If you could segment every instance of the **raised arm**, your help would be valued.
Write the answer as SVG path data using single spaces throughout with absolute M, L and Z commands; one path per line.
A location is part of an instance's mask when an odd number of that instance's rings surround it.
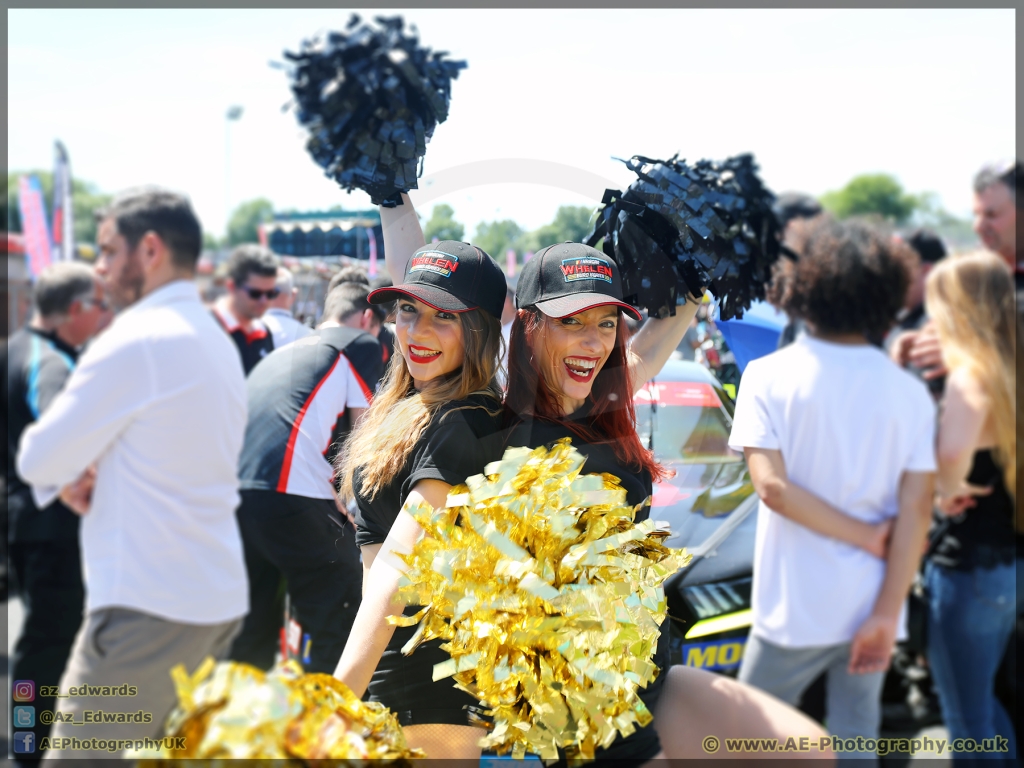
M 405 565 L 394 553 L 408 554 L 422 534 L 422 527 L 404 509 L 399 514 L 388 535 L 372 563 L 364 587 L 362 600 L 347 643 L 333 676 L 345 683 L 357 696 L 362 697 L 368 686 L 378 663 L 393 635 L 395 627 L 387 622 L 387 616 L 403 614 L 405 605 L 396 596 Z M 450 485 L 436 480 L 420 480 L 406 499 L 406 506 L 423 500 L 437 508 L 445 506 Z
M 744 451 L 753 484 L 758 495 L 773 511 L 819 534 L 857 546 L 880 558 L 885 557 L 887 539 L 891 525 L 890 521 L 872 525 L 856 519 L 835 508 L 819 497 L 789 480 L 781 451 L 746 447 Z
M 676 315 L 665 319 L 649 318 L 632 339 L 630 343 L 630 368 L 634 394 L 642 388 L 646 382 L 659 373 L 673 351 L 677 348 L 700 305 L 700 300 L 689 296 L 687 303 L 676 307 Z
M 384 242 L 385 260 L 389 276 L 395 285 L 402 284 L 410 256 L 425 244 L 425 238 L 414 208 L 408 194 L 402 193 L 402 204 L 392 208 L 382 206 L 379 208 Z
M 852 641 L 849 667 L 850 673 L 861 674 L 882 671 L 888 667 L 894 646 L 900 614 L 919 564 L 931 518 L 935 474 L 928 472 L 903 472 L 899 488 L 899 509 L 893 529 L 886 564 L 884 580 L 871 614 L 858 629 Z

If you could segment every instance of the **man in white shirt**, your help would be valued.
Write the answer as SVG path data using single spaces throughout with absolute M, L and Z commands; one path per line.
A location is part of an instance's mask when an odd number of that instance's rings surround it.
M 55 722 L 48 757 L 98 757 L 101 752 L 75 750 L 89 739 L 119 740 L 112 757 L 124 752 L 127 740 L 158 736 L 177 696 L 168 671 L 179 663 L 192 673 L 207 656 L 224 657 L 247 609 L 247 587 L 240 535 L 234 513 L 239 499 L 237 467 L 246 421 L 246 390 L 240 357 L 203 304 L 192 280 L 202 241 L 199 223 L 185 197 L 161 190 L 143 190 L 119 198 L 101 215 L 96 272 L 104 278 L 109 298 L 124 310 L 81 357 L 65 388 L 39 420 L 25 431 L 20 444 L 17 471 L 33 486 L 65 486 L 62 498 L 81 515 L 82 558 L 86 588 L 86 616 L 60 684 L 60 722 Z M 84 722 L 85 713 L 128 713 L 127 722 Z M 90 692 L 107 695 L 79 695 L 81 685 L 100 687 Z
M 278 292 L 277 296 L 269 302 L 268 307 L 261 319 L 270 331 L 273 338 L 273 346 L 275 350 L 280 348 L 291 342 L 309 335 L 313 331 L 305 325 L 294 318 L 292 309 L 299 290 L 294 285 L 294 280 L 291 271 L 284 267 L 278 267 L 275 286 Z
M 749 363 L 741 380 L 729 446 L 745 453 L 753 484 L 761 500 L 756 534 L 752 596 L 753 624 L 738 678 L 795 705 L 812 680 L 826 672 L 828 731 L 844 738 L 877 739 L 881 716 L 880 691 L 895 641 L 905 635 L 904 604 L 922 552 L 932 510 L 935 408 L 924 384 L 896 365 L 867 339 L 885 333 L 901 307 L 908 282 L 906 245 L 878 233 L 866 225 L 820 217 L 797 226 L 798 261 L 784 263 L 768 298 L 807 324 L 808 332 L 784 349 Z M 870 745 L 861 754 L 844 756 L 875 757 Z

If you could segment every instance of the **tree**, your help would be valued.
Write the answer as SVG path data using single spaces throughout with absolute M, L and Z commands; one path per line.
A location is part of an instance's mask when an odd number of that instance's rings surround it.
M 502 220 L 491 222 L 481 222 L 478 226 L 472 242 L 492 256 L 499 264 L 503 263 L 504 256 L 507 250 L 515 248 L 517 242 L 523 234 L 522 228 L 515 222 L 511 220 Z
M 273 217 L 273 205 L 268 199 L 258 198 L 241 204 L 235 210 L 229 219 L 227 235 L 227 245 L 234 245 L 249 243 L 259 242 L 258 229 L 259 224 L 271 221 Z
M 464 225 L 454 220 L 454 209 L 445 203 L 434 206 L 430 219 L 424 225 L 424 235 L 427 242 L 431 242 L 435 237 L 440 241 L 448 240 L 463 241 L 464 237 Z
M 965 250 L 977 245 L 977 235 L 973 232 L 972 220 L 960 218 L 950 213 L 941 206 L 937 194 L 926 192 L 917 195 L 917 208 L 906 223 L 906 227 L 928 227 L 943 239 L 948 247 L 953 250 Z
M 560 206 L 553 222 L 530 232 L 523 236 L 519 244 L 522 251 L 531 251 L 535 252 L 546 246 L 568 241 L 579 242 L 592 230 L 591 218 L 592 210 L 584 206 Z
M 905 193 L 899 182 L 893 177 L 887 174 L 868 174 L 855 177 L 841 190 L 828 192 L 821 196 L 820 201 L 825 208 L 840 218 L 865 215 L 876 215 L 898 224 L 906 221 L 921 205 L 921 199 L 917 196 Z
M 205 230 L 203 232 L 203 240 L 202 249 L 205 251 L 214 251 L 219 249 L 221 244 L 220 240 L 215 235 Z
M 94 212 L 110 203 L 112 196 L 100 192 L 96 184 L 76 178 L 72 178 L 72 199 L 75 242 L 81 244 L 95 243 L 97 226 Z M 48 171 L 35 170 L 29 171 L 8 173 L 7 195 L 4 201 L 6 227 L 9 232 L 21 232 L 22 228 L 18 203 L 18 190 L 19 178 L 24 175 L 34 175 L 39 178 L 48 215 L 52 217 L 53 184 L 52 173 Z

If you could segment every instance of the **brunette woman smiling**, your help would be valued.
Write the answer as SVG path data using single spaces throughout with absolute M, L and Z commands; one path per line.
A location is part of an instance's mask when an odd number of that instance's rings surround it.
M 449 488 L 482 471 L 487 462 L 497 457 L 498 441 L 486 442 L 500 427 L 501 394 L 496 379 L 501 344 L 500 319 L 506 293 L 505 279 L 499 267 L 486 253 L 470 244 L 452 241 L 424 245 L 423 235 L 407 195 L 402 206 L 381 209 L 387 264 L 395 285 L 370 293 L 371 303 L 398 301 L 395 319 L 397 350 L 368 412 L 347 443 L 340 469 L 344 495 L 356 499 L 356 535 L 363 559 L 363 599 L 335 674 L 360 697 L 365 693 L 397 714 L 411 746 L 424 749 L 430 758 L 479 758 L 481 730 L 470 725 L 470 708 L 478 702 L 455 688 L 451 679 L 432 681 L 432 666 L 448 658 L 436 641 L 422 645 L 409 657 L 400 652 L 416 628 L 388 625 L 386 616 L 415 613 L 394 599 L 404 565 L 394 553 L 409 552 L 423 531 L 402 506 L 420 501 L 443 508 Z

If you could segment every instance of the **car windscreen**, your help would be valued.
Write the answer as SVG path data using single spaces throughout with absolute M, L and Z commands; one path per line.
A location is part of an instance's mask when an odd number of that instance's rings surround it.
M 727 447 L 731 427 L 731 419 L 713 386 L 703 382 L 650 381 L 634 397 L 638 431 L 645 446 L 652 449 L 657 460 L 687 464 L 730 464 L 742 461 L 742 455 Z

